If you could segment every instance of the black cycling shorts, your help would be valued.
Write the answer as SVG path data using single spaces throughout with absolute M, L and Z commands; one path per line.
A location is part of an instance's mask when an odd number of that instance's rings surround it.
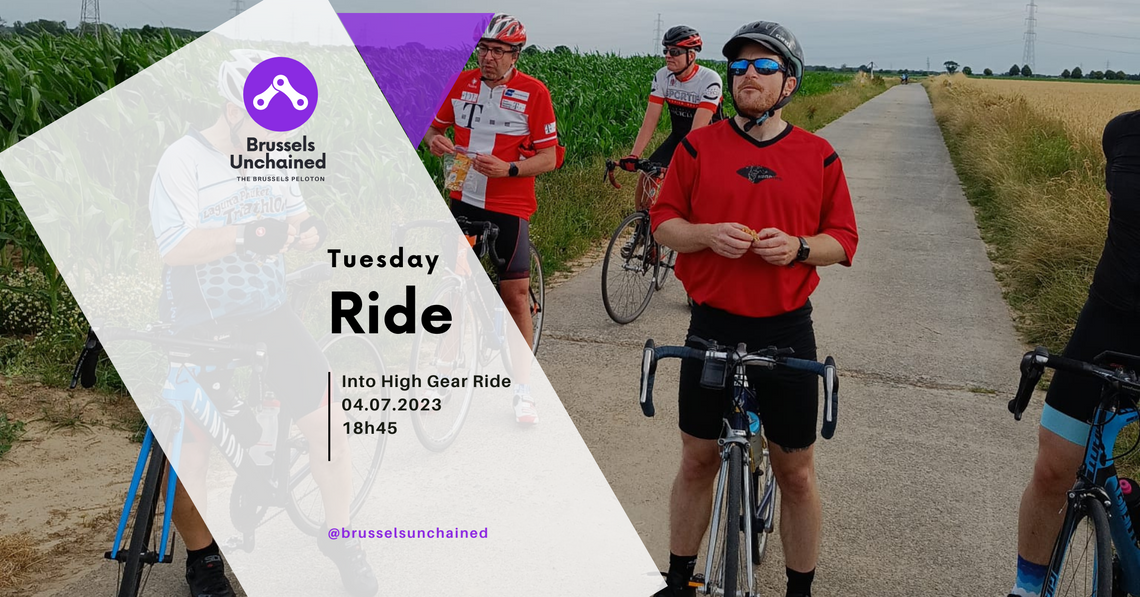
M 1140 313 L 1117 309 L 1092 292 L 1081 312 L 1072 335 L 1062 354 L 1066 357 L 1090 362 L 1098 355 L 1107 350 L 1131 354 L 1140 354 Z M 1086 444 L 1091 419 L 1100 401 L 1103 384 L 1099 379 L 1064 371 L 1056 371 L 1047 393 L 1045 410 L 1042 415 L 1042 426 L 1068 440 L 1081 445 Z
M 672 158 L 683 137 L 672 134 L 670 134 L 648 159 L 653 162 L 665 166 L 669 166 Z
M 785 449 L 803 449 L 815 443 L 819 395 L 818 377 L 813 373 L 783 369 L 769 370 L 748 368 L 748 382 L 756 392 L 764 435 L 771 441 Z M 704 305 L 693 306 L 688 335 L 734 347 L 742 341 L 750 351 L 770 346 L 794 348 L 796 358 L 813 359 L 817 358 L 810 300 L 802 307 L 789 313 L 767 318 L 744 317 Z M 682 431 L 698 438 L 712 440 L 721 437 L 724 415 L 732 400 L 731 378 L 723 391 L 705 389 L 699 385 L 703 362 L 683 358 L 680 373 L 679 404 L 679 426 Z M 698 344 L 689 342 L 689 346 L 704 348 Z
M 263 380 L 281 405 L 282 413 L 296 420 L 316 411 L 326 403 L 327 380 L 329 369 L 327 360 L 315 341 L 290 307 L 283 306 L 265 315 L 237 322 L 222 321 L 190 328 L 179 334 L 182 338 L 207 337 L 211 334 L 223 331 L 229 332 L 229 340 L 236 344 L 255 345 L 263 342 L 266 347 L 266 368 Z M 198 374 L 197 380 L 209 395 L 212 380 L 226 385 L 235 383 L 233 371 L 223 369 L 215 373 Z M 228 363 L 212 362 L 209 356 L 193 357 L 189 360 L 200 365 L 223 367 Z M 206 440 L 205 431 L 192 425 L 186 441 Z M 243 396 L 246 401 L 257 401 L 258 396 Z M 216 405 L 224 398 L 211 396 Z M 241 388 L 240 394 L 245 394 L 245 388 Z
M 494 223 L 500 229 L 495 247 L 499 257 L 505 260 L 505 265 L 501 268 L 495 268 L 500 280 L 530 279 L 529 262 L 529 222 L 517 216 L 487 210 L 456 200 L 451 200 L 451 213 L 457 217 L 465 217 L 469 220 L 479 222 L 486 221 Z

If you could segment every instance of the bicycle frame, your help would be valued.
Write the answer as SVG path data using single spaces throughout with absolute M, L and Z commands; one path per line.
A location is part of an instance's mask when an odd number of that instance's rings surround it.
M 1121 568 L 1118 588 L 1132 595 L 1140 594 L 1140 543 L 1121 492 L 1114 462 L 1114 450 L 1116 439 L 1124 428 L 1140 419 L 1140 413 L 1134 408 L 1123 408 L 1113 411 L 1110 406 L 1103 403 L 1096 410 L 1086 449 L 1085 460 L 1078 474 L 1078 480 L 1068 494 L 1068 507 L 1066 511 L 1066 525 L 1074 514 L 1076 508 L 1090 495 L 1103 501 L 1107 498 L 1111 502 L 1109 523 L 1112 539 Z M 1052 597 L 1055 593 L 1059 579 L 1057 573 L 1051 571 L 1043 588 L 1042 597 Z M 1058 544 L 1054 550 L 1053 558 L 1062 558 L 1067 545 Z
M 178 353 L 172 353 L 171 369 L 178 368 L 171 385 L 163 391 L 163 399 L 167 401 L 157 416 L 173 416 L 175 428 L 172 440 L 173 451 L 168 456 L 167 471 L 167 489 L 164 501 L 164 513 L 157 562 L 170 564 L 172 555 L 166 552 L 172 526 L 172 510 L 177 480 L 176 468 L 180 460 L 188 411 L 193 420 L 209 435 L 213 443 L 222 453 L 226 461 L 236 473 L 252 476 L 273 497 L 271 505 L 283 505 L 280 492 L 288 487 L 274 481 L 288 477 L 289 458 L 281 458 L 281 448 L 287 445 L 289 418 L 282 416 L 278 419 L 277 453 L 271 464 L 263 467 L 246 458 L 249 448 L 244 446 L 228 426 L 224 417 L 194 378 L 197 366 L 173 361 Z M 156 439 L 152 429 L 148 426 L 121 515 L 112 549 L 107 555 L 107 559 L 119 559 L 120 546 L 136 497 L 137 490 L 144 474 L 146 460 L 152 444 Z M 250 550 L 252 543 L 247 535 L 240 547 Z M 265 468 L 268 474 L 257 475 L 254 470 Z

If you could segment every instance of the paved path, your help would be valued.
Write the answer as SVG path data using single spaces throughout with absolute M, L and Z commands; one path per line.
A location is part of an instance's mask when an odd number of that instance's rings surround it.
M 842 157 L 855 205 L 862 240 L 852 268 L 828 267 L 813 298 L 820 355 L 835 354 L 841 368 L 843 389 L 837 438 L 818 446 L 818 466 L 824 501 L 825 531 L 816 594 L 881 597 L 936 593 L 977 596 L 1005 594 L 1011 584 L 1015 554 L 1016 508 L 1034 453 L 1035 424 L 1028 420 L 1016 425 L 1004 406 L 1017 381 L 1017 366 L 1022 349 L 922 86 L 895 87 L 821 130 Z M 635 404 L 640 348 L 647 336 L 669 344 L 681 341 L 689 317 L 680 285 L 673 280 L 638 321 L 624 327 L 609 322 L 600 300 L 600 265 L 548 293 L 548 321 L 540 361 L 656 562 L 664 569 L 668 560 L 667 496 L 678 462 L 675 391 L 677 365 L 664 365 L 658 377 L 658 417 L 646 420 Z M 764 595 L 783 595 L 782 557 L 778 548 L 760 573 Z

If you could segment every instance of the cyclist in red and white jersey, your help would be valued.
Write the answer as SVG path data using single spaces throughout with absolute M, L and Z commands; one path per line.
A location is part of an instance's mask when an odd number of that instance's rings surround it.
M 514 16 L 496 13 L 476 47 L 479 67 L 460 74 L 424 138 L 434 155 L 454 154 L 457 146 L 464 146 L 474 162 L 461 190 L 450 193 L 452 214 L 476 221 L 491 221 L 500 228 L 496 250 L 507 262 L 498 272 L 502 299 L 527 344 L 533 345 L 533 330 L 529 304 L 529 219 L 536 210 L 535 176 L 556 169 L 559 153 L 555 115 L 549 91 L 541 81 L 517 70 L 516 64 L 526 40 L 525 28 Z M 515 414 L 518 423 L 536 424 L 538 417 L 524 374 L 516 376 Z M 454 144 L 444 133 L 449 128 L 455 129 Z
M 630 155 L 623 160 L 623 166 L 638 159 L 649 143 L 664 110 L 667 105 L 671 124 L 671 133 L 649 158 L 653 162 L 668 165 L 681 140 L 691 131 L 724 119 L 721 76 L 713 69 L 702 67 L 696 63 L 696 56 L 702 47 L 701 37 L 695 29 L 682 25 L 669 28 L 662 40 L 667 65 L 657 71 L 654 77 L 644 118 Z M 639 209 L 648 207 L 649 199 L 643 178 L 639 183 L 636 195 Z

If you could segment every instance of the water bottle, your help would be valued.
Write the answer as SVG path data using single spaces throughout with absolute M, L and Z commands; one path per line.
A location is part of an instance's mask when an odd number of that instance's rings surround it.
M 749 410 L 747 413 L 748 417 L 750 436 L 749 441 L 751 448 L 753 464 L 757 463 L 763 455 L 763 448 L 761 440 L 761 424 L 758 414 Z
M 1119 486 L 1122 494 L 1130 517 L 1135 525 L 1140 519 L 1140 485 L 1137 481 L 1126 478 L 1119 478 Z
M 271 396 L 262 401 L 262 407 L 256 416 L 261 430 L 260 440 L 249 451 L 250 456 L 254 463 L 260 466 L 265 466 L 272 463 L 278 435 L 278 418 L 280 410 L 280 403 Z
M 494 323 L 494 327 L 495 333 L 497 337 L 502 337 L 503 335 L 504 311 L 504 307 L 501 306 L 496 308 L 495 313 Z

